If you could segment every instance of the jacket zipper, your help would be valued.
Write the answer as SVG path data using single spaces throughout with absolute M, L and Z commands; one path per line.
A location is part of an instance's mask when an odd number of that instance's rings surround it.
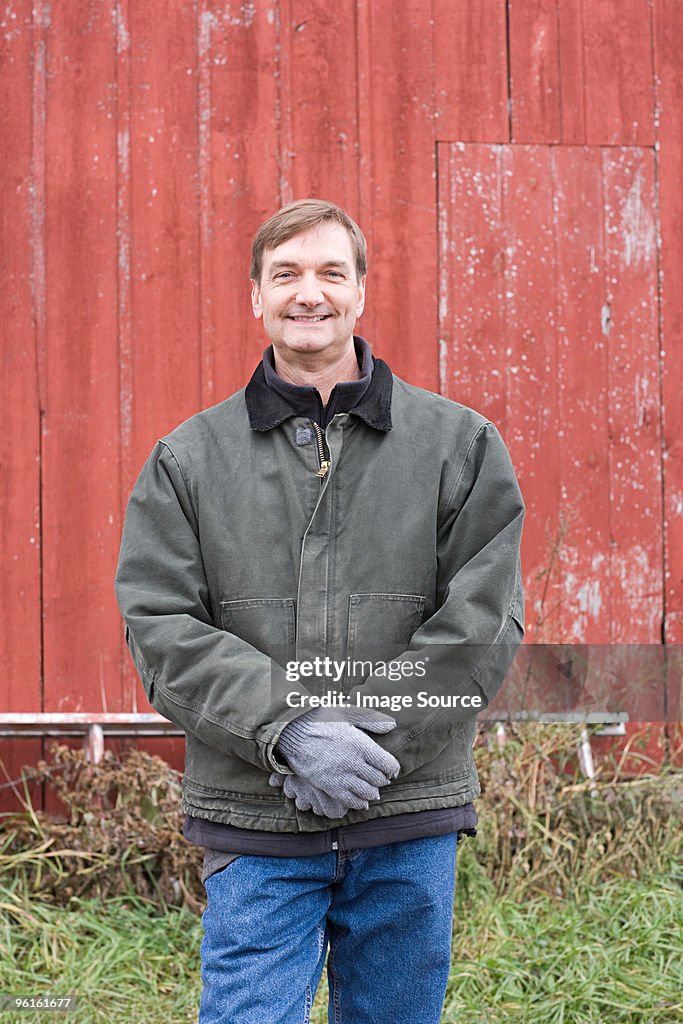
M 326 456 L 323 432 L 321 428 L 316 422 L 312 421 L 316 433 L 318 458 L 319 462 L 319 469 L 316 474 L 321 479 L 325 477 L 330 467 L 331 462 Z
M 306 542 L 327 486 L 329 482 L 326 478 L 329 469 L 331 465 L 331 461 L 325 458 L 325 450 L 323 440 L 323 432 L 317 423 L 311 420 L 316 432 L 318 458 L 321 465 L 317 474 L 321 479 L 321 484 L 316 504 L 304 533 L 301 543 L 296 604 L 297 609 L 301 607 L 301 591 L 303 568 Z M 296 617 L 295 640 L 296 658 L 300 659 L 300 621 L 298 613 Z

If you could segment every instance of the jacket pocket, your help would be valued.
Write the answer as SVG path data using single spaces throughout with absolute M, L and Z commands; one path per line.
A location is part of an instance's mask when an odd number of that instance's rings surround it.
M 351 594 L 349 601 L 349 609 L 347 639 L 347 657 L 352 660 L 365 659 L 376 661 L 385 661 L 395 657 L 404 651 L 414 633 L 422 622 L 425 600 L 425 595 L 382 593 Z
M 223 601 L 220 602 L 222 628 L 243 640 L 280 664 L 284 664 L 293 657 L 295 633 L 295 606 L 293 598 L 254 598 L 250 599 Z

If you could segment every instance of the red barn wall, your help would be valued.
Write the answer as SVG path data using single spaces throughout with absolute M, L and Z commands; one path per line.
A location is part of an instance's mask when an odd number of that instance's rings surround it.
M 233 0 L 72 0 L 13 0 L 0 16 L 2 90 L 0 142 L 3 208 L 2 389 L 0 424 L 2 709 L 28 711 L 146 710 L 147 706 L 124 646 L 112 585 L 123 513 L 135 477 L 156 439 L 183 419 L 245 385 L 265 343 L 250 313 L 247 282 L 250 240 L 258 224 L 285 201 L 313 194 L 347 206 L 367 233 L 370 255 L 368 310 L 359 329 L 402 378 L 479 408 L 498 422 L 514 456 L 530 512 L 524 546 L 529 640 L 679 644 L 683 637 L 682 333 L 683 147 L 681 132 L 683 10 L 675 0 L 402 0 Z M 2 741 L 2 761 L 9 776 L 41 754 L 40 740 Z

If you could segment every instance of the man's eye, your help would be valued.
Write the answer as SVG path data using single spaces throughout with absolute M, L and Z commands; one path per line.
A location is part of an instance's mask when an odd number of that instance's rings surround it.
M 340 273 L 342 272 L 334 271 L 327 271 L 327 276 L 340 278 L 344 276 Z
M 292 272 L 281 272 L 276 275 L 276 280 L 281 280 L 290 278 L 293 276 Z

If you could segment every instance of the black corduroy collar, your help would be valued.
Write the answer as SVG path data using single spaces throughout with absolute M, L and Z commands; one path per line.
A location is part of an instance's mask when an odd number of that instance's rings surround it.
M 245 389 L 245 398 L 251 429 L 258 431 L 268 431 L 285 420 L 297 414 L 285 396 L 268 385 L 262 360 L 256 369 Z M 369 385 L 356 405 L 348 412 L 356 416 L 375 429 L 386 432 L 391 429 L 391 402 L 393 382 L 391 370 L 384 361 L 373 356 L 372 361 L 373 367 Z M 359 343 L 365 340 L 358 338 Z

